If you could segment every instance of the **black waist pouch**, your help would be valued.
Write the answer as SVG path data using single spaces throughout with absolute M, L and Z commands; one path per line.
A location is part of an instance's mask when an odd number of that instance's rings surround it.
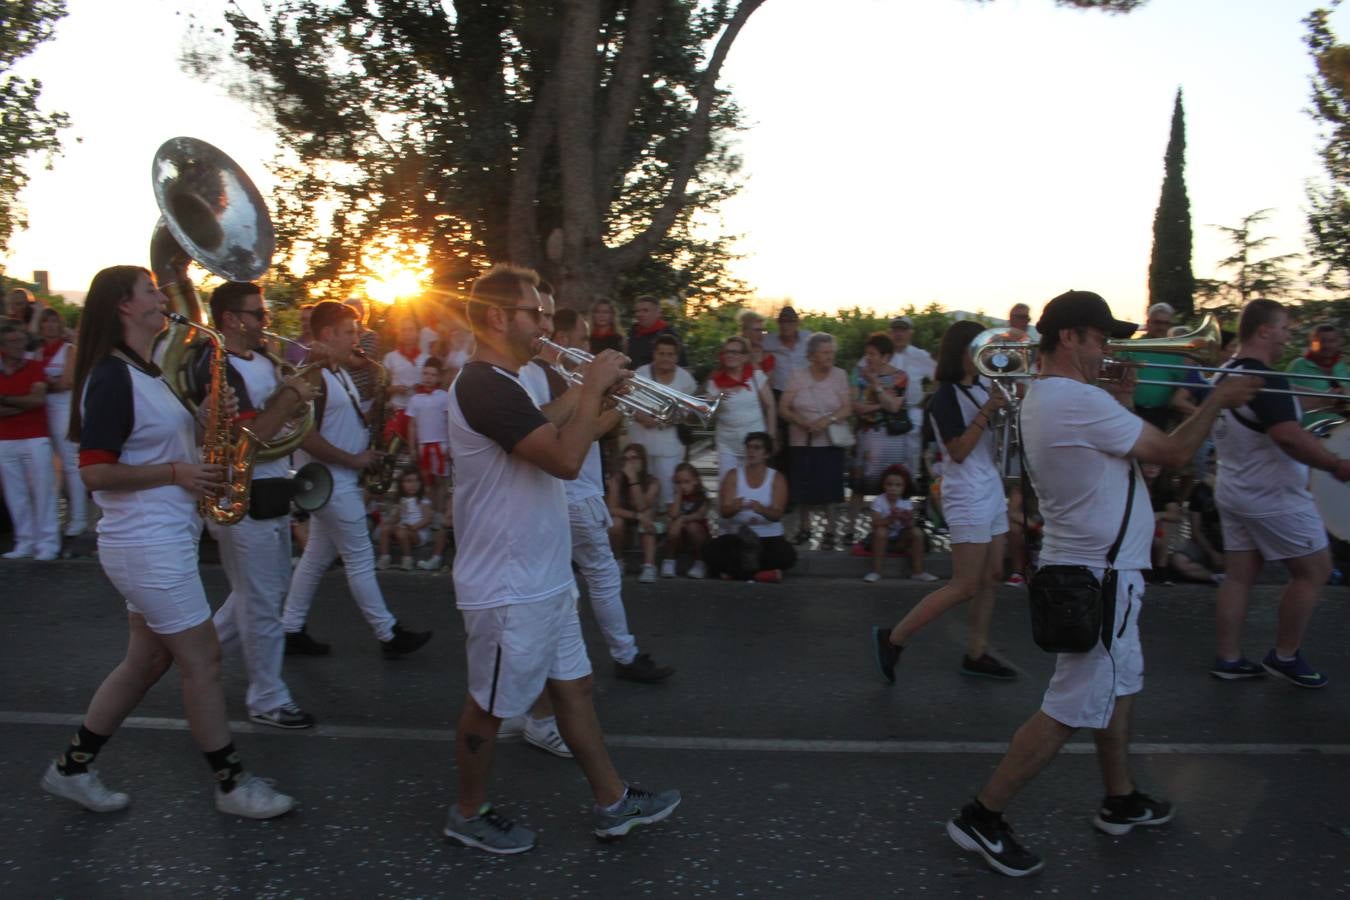
M 257 520 L 266 520 L 288 515 L 293 493 L 289 479 L 285 478 L 254 479 L 250 491 L 250 501 L 249 516 Z
M 1117 580 L 1117 570 L 1108 569 L 1104 580 L 1099 580 L 1087 566 L 1047 565 L 1036 571 L 1029 582 L 1029 606 L 1035 643 L 1044 651 L 1056 653 L 1080 653 L 1090 651 L 1100 639 L 1109 651 L 1112 642 Z

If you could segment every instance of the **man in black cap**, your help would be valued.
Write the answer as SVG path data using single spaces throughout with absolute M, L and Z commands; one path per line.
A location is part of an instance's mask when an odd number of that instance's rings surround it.
M 1115 320 L 1106 302 L 1096 293 L 1072 290 L 1051 300 L 1038 323 L 1040 377 L 1030 386 L 1021 405 L 1021 435 L 1028 476 L 1039 497 L 1044 526 L 1041 565 L 1086 566 L 1115 598 L 1110 646 L 1101 641 L 1086 653 L 1060 653 L 1040 709 L 1020 727 L 990 780 L 948 825 L 948 834 L 960 847 L 980 854 L 995 871 L 1012 876 L 1032 875 L 1044 866 L 1039 857 L 1019 844 L 1001 814 L 1019 791 L 1050 762 L 1077 728 L 1093 728 L 1106 794 L 1092 823 L 1098 830 L 1118 837 L 1138 826 L 1158 826 L 1172 819 L 1172 804 L 1141 793 L 1130 775 L 1127 756 L 1132 699 L 1143 687 L 1143 661 L 1138 624 L 1144 585 L 1140 571 L 1149 568 L 1154 519 L 1137 461 L 1179 466 L 1190 459 L 1223 408 L 1243 405 L 1261 385 L 1259 377 L 1228 378 L 1215 387 L 1194 414 L 1168 435 L 1136 416 L 1096 384 L 1107 339 L 1129 336 L 1136 326 Z M 1119 549 L 1109 576 L 1107 557 L 1119 534 Z M 1108 594 L 1103 615 L 1112 615 Z M 1126 397 L 1133 384 L 1121 385 Z
M 763 338 L 763 350 L 773 355 L 774 363 L 768 372 L 776 410 L 781 410 L 780 401 L 792 372 L 808 365 L 806 348 L 812 332 L 801 329 L 799 316 L 792 306 L 783 306 L 777 316 L 777 332 L 768 334 Z M 790 449 L 787 432 L 788 422 L 779 414 L 777 423 L 769 423 L 776 437 L 778 452 L 773 461 L 773 468 L 779 471 L 790 471 Z

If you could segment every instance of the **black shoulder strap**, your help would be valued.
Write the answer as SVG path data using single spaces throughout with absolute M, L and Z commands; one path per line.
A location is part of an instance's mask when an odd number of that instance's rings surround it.
M 1114 562 L 1124 538 L 1129 522 L 1132 509 L 1136 474 L 1136 465 L 1132 458 L 1129 462 L 1129 472 L 1127 486 L 1127 500 L 1121 525 L 1115 540 L 1107 554 L 1107 569 L 1113 568 Z

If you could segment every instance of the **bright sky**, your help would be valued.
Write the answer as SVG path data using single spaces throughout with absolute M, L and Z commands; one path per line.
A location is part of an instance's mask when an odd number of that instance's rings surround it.
M 733 88 L 751 127 L 740 137 L 747 187 L 723 210 L 726 228 L 743 236 L 736 271 L 764 297 L 783 298 L 815 311 L 857 305 L 885 312 L 929 302 L 1001 316 L 1019 299 L 1034 306 L 1069 288 L 1097 290 L 1122 317 L 1138 317 L 1147 299 L 1147 269 L 1174 91 L 1184 88 L 1188 141 L 1186 174 L 1195 233 L 1194 273 L 1209 278 L 1226 248 L 1210 224 L 1235 224 L 1247 213 L 1272 206 L 1273 253 L 1304 249 L 1304 182 L 1319 174 L 1315 125 L 1307 114 L 1310 69 L 1300 21 L 1317 0 L 1154 0 L 1128 17 L 1061 9 L 1048 0 L 831 0 L 768 0 L 749 22 L 728 59 L 722 83 Z M 149 182 L 151 155 L 165 138 L 184 133 L 213 143 L 240 162 L 267 197 L 274 186 L 265 167 L 274 143 L 251 111 L 184 74 L 177 64 L 189 7 L 211 17 L 221 4 L 187 0 L 69 0 L 70 14 L 21 71 L 44 79 L 44 108 L 67 110 L 74 120 L 67 151 L 51 172 L 37 171 L 24 197 L 31 221 L 5 261 L 12 276 L 47 268 L 57 290 L 81 290 L 103 265 L 146 261 L 149 234 L 157 217 Z M 1350 12 L 1333 19 L 1340 35 L 1350 40 Z

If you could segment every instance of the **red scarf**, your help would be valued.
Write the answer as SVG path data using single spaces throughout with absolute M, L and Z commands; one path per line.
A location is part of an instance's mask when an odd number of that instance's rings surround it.
M 396 351 L 411 363 L 415 365 L 417 362 L 420 355 L 418 348 L 415 346 L 411 354 L 399 347 Z
M 659 318 L 651 325 L 645 328 L 635 327 L 634 336 L 643 337 L 657 333 L 669 327 L 667 322 L 663 318 Z
M 597 327 L 592 330 L 591 337 L 594 339 L 606 338 L 615 334 L 615 329 L 612 327 Z
M 759 364 L 760 370 L 767 374 L 773 371 L 776 363 L 776 357 L 771 353 L 765 352 Z
M 44 342 L 41 349 L 41 361 L 44 367 L 49 363 L 65 344 L 64 338 L 59 338 L 53 340 Z
M 1309 351 L 1304 354 L 1304 358 L 1311 362 L 1328 374 L 1331 374 L 1335 366 L 1340 359 L 1340 353 L 1336 354 L 1328 365 L 1323 365 L 1316 360 L 1312 351 Z
M 750 382 L 754 371 L 753 366 L 747 363 L 742 369 L 739 378 L 727 372 L 724 368 L 716 371 L 712 377 L 713 383 L 724 391 L 739 388 L 750 389 Z

